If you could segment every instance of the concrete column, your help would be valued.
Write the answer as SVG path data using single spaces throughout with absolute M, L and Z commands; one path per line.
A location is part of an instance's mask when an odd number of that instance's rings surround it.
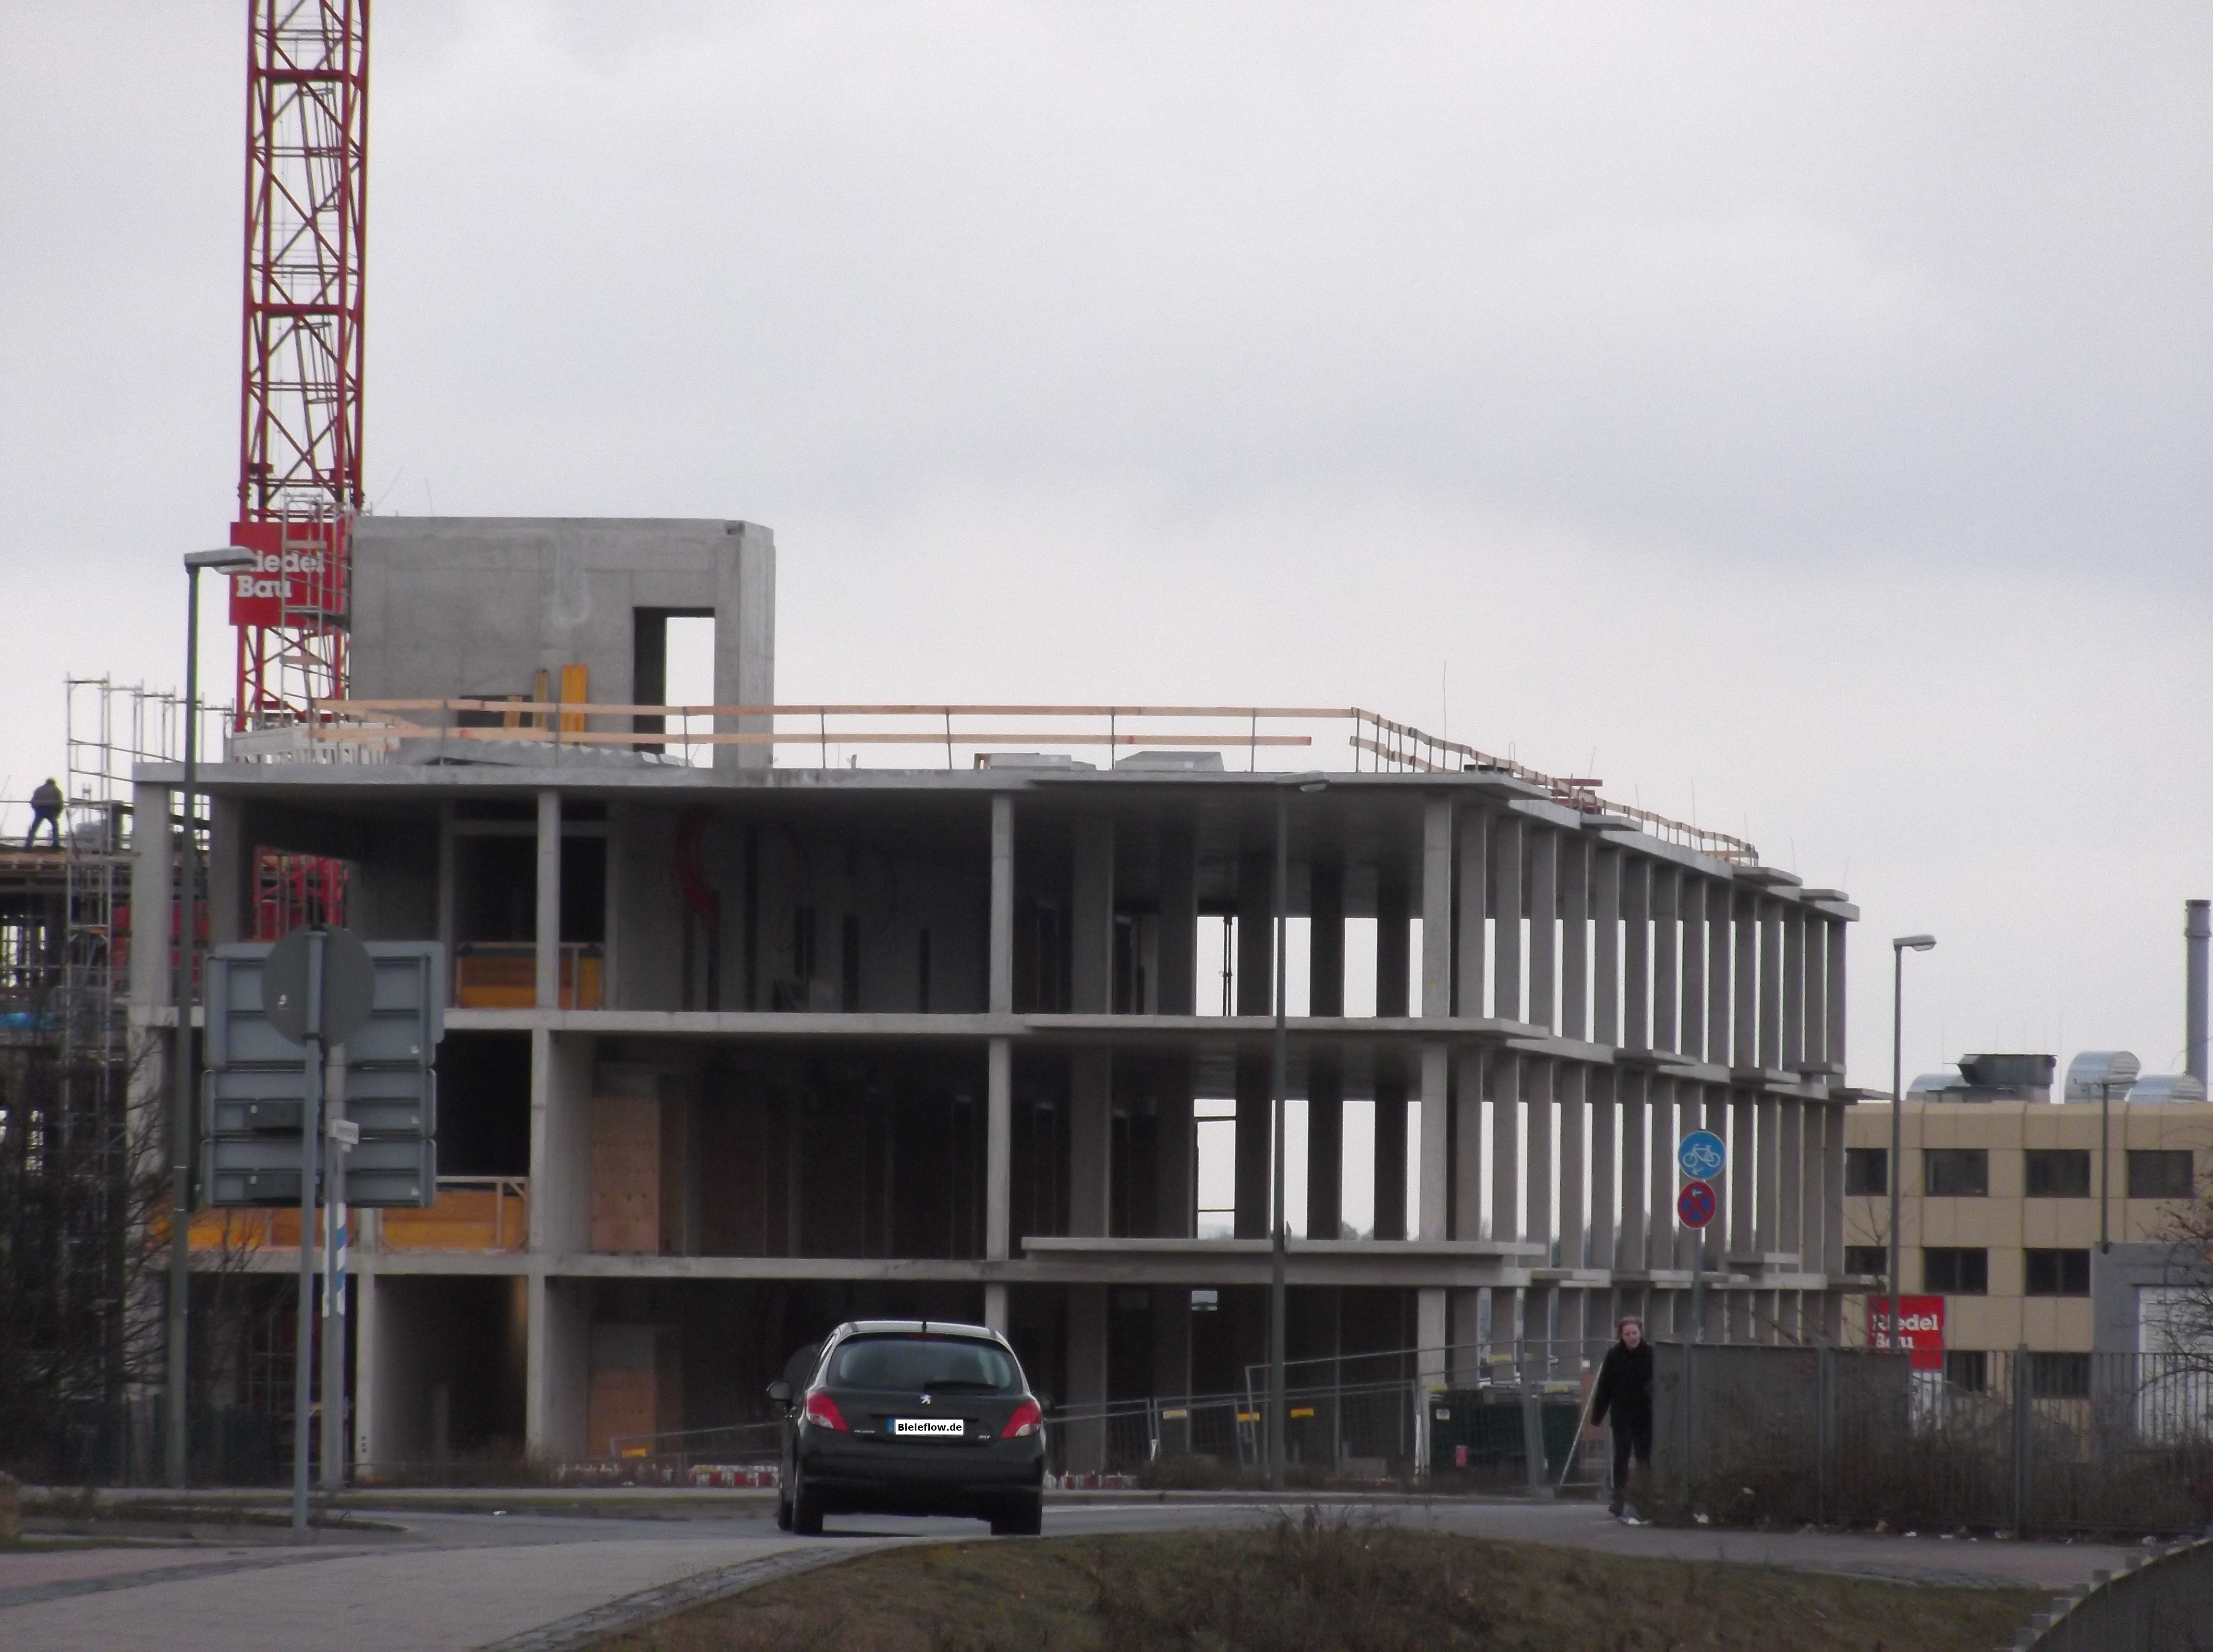
M 1448 1237 L 1448 1198 L 1449 1139 L 1448 1123 L 1448 1046 L 1440 1039 L 1422 1045 L 1421 1071 L 1420 1202 L 1417 1236 L 1428 1241 Z
M 454 826 L 456 809 L 450 799 L 439 804 L 436 904 L 436 941 L 442 956 L 448 1003 L 457 1003 L 456 984 L 457 896 L 457 859 Z M 611 838 L 608 847 L 607 885 L 611 910 L 618 905 L 613 898 L 619 881 L 618 844 Z M 625 1003 L 619 980 L 610 974 L 604 1000 L 610 1004 Z
M 134 1014 L 141 1017 L 174 1003 L 174 980 L 170 940 L 175 900 L 174 874 L 179 841 L 169 819 L 177 797 L 168 787 L 137 783 L 132 789 L 133 828 L 131 903 L 140 943 L 131 949 L 130 995 Z
M 1004 1261 L 1010 1257 L 1011 1145 L 1011 1040 L 1001 1036 L 987 1040 L 985 1216 L 985 1256 L 988 1260 Z
M 987 1282 L 985 1286 L 985 1323 L 988 1327 L 1005 1335 L 1009 1326 L 1008 1299 L 1008 1286 L 1003 1282 Z
M 1558 1265 L 1570 1268 L 1586 1267 L 1589 1195 L 1586 1183 L 1592 1167 L 1591 1114 L 1588 1093 L 1592 1070 L 1580 1064 L 1563 1063 L 1558 1069 Z
M 1604 1045 L 1620 1043 L 1621 851 L 1601 844 L 1592 848 L 1594 898 L 1593 939 L 1594 992 L 1593 1040 Z
M 734 523 L 725 525 L 735 543 L 733 555 L 718 559 L 715 572 L 715 699 L 719 705 L 765 706 L 775 704 L 775 550 L 772 532 L 759 525 Z M 714 766 L 719 771 L 765 770 L 773 765 L 772 745 L 721 745 L 715 748 Z M 773 721 L 763 715 L 714 718 L 716 732 L 768 733 Z
M 1649 1080 L 1643 1073 L 1616 1069 L 1615 1081 L 1620 1125 L 1620 1143 L 1619 1156 L 1619 1208 L 1616 1268 L 1627 1271 L 1640 1271 L 1649 1266 L 1647 1252 L 1647 1135 L 1649 1119 Z
M 1193 843 L 1187 832 L 1173 831 L 1163 833 L 1161 849 L 1159 929 L 1156 947 L 1157 989 L 1155 996 L 1160 1015 L 1186 1015 L 1196 1014 L 1197 991 L 1196 978 L 1197 870 Z M 1342 960 L 1341 912 L 1338 945 Z
M 1680 943 L 1678 918 L 1679 868 L 1656 862 L 1650 866 L 1653 964 L 1653 1046 L 1669 1052 L 1677 1049 L 1680 1011 L 1679 992 Z
M 1758 1063 L 1762 1069 L 1774 1070 L 1782 1067 L 1782 1034 L 1783 972 L 1781 905 L 1770 898 L 1759 901 L 1759 974 Z
M 1705 879 L 1686 874 L 1680 881 L 1679 894 L 1682 966 L 1680 1031 L 1677 1049 L 1692 1059 L 1705 1059 L 1707 942 L 1705 904 L 1709 885 Z
M 1533 825 L 1527 832 L 1527 901 L 1529 914 L 1528 970 L 1529 973 L 1527 1020 L 1550 1031 L 1558 1024 L 1556 1004 L 1558 991 L 1556 968 L 1559 905 L 1558 890 L 1560 839 L 1558 832 Z
M 561 793 L 552 788 L 544 788 L 537 794 L 535 922 L 535 1003 L 540 1009 L 558 1007 L 559 990 L 562 824 Z
M 1826 1270 L 1825 1203 L 1826 1184 L 1826 1141 L 1823 1119 L 1830 1108 L 1826 1104 L 1798 1105 L 1801 1116 L 1801 1152 L 1796 1183 L 1801 1205 L 1797 1247 L 1805 1272 L 1822 1271 Z
M 1070 1125 L 1068 1140 L 1070 1177 L 1070 1233 L 1072 1236 L 1102 1237 L 1109 1234 L 1113 1149 L 1112 1053 L 1105 1049 L 1080 1049 L 1071 1052 L 1070 1076 Z
M 1272 1173 L 1271 1151 L 1272 1109 L 1271 1096 L 1271 1064 L 1265 1054 L 1240 1053 L 1235 1066 L 1234 1203 L 1234 1234 L 1240 1239 L 1269 1237 Z
M 1514 1241 L 1522 1237 L 1521 1203 L 1522 1169 L 1521 1136 L 1523 1057 L 1508 1051 L 1497 1051 L 1489 1058 L 1491 1116 L 1491 1236 L 1497 1241 Z M 1506 1335 L 1494 1325 L 1494 1336 Z
M 1624 956 L 1622 1045 L 1631 1050 L 1642 1051 L 1651 1048 L 1650 949 L 1650 894 L 1651 862 L 1642 855 L 1625 854 L 1621 892 Z
M 1610 1271 L 1619 1265 L 1618 1219 L 1620 1180 L 1619 1147 L 1620 1107 L 1616 1094 L 1622 1081 L 1618 1070 L 1607 1068 L 1587 1068 L 1586 1091 L 1589 1100 L 1588 1144 L 1590 1183 L 1587 1265 Z
M 1235 934 L 1236 964 L 1235 1006 L 1239 1016 L 1270 1017 L 1273 1011 L 1273 972 L 1272 851 L 1241 855 L 1239 860 Z
M 1317 854 L 1310 868 L 1309 889 L 1310 924 L 1308 1015 L 1316 1017 L 1341 1017 L 1344 1013 L 1344 869 L 1340 860 Z
M 1806 1059 L 1805 1023 L 1807 978 L 1804 915 L 1795 905 L 1783 908 L 1780 919 L 1783 943 L 1781 1067 L 1795 1072 Z
M 1749 891 L 1738 891 L 1734 897 L 1733 1023 L 1733 1049 L 1729 1064 L 1738 1071 L 1759 1067 L 1758 1032 L 1759 972 L 1758 898 Z
M 1826 989 L 1827 952 L 1826 930 L 1827 920 L 1820 914 L 1809 911 L 1804 915 L 1802 941 L 1805 977 L 1802 994 L 1805 1020 L 1802 1060 L 1812 1066 L 1825 1066 L 1829 1060 L 1826 1032 L 1827 993 Z
M 1424 1288 L 1416 1291 L 1417 1394 L 1444 1386 L 1446 1375 L 1446 1348 L 1448 1339 L 1446 1291 L 1440 1288 Z M 1417 1427 L 1426 1427 L 1427 1416 L 1417 1412 Z
M 1448 1382 L 1455 1388 L 1475 1387 L 1482 1378 L 1482 1300 L 1484 1293 L 1482 1288 L 1454 1288 L 1448 1293 L 1448 1338 L 1451 1353 L 1447 1363 Z M 1510 1296 L 1511 1292 L 1499 1292 L 1501 1296 Z
M 1454 844 L 1451 802 L 1443 796 L 1425 799 L 1424 819 L 1424 844 L 1422 875 L 1423 958 L 1421 1015 L 1431 1019 L 1447 1018 L 1452 1014 Z
M 1655 1270 L 1680 1266 L 1675 1243 L 1677 1232 L 1674 1203 L 1680 1179 L 1674 1155 L 1680 1133 L 1674 1125 L 1674 1082 L 1664 1078 L 1649 1077 L 1643 1082 L 1649 1112 L 1648 1126 L 1649 1196 L 1647 1210 L 1649 1233 L 1647 1249 L 1648 1266 Z
M 1316 1048 L 1308 1059 L 1308 1192 L 1307 1231 L 1310 1237 L 1336 1239 L 1342 1225 L 1344 1086 L 1340 1062 L 1336 1051 Z M 1344 1014 L 1344 866 L 1335 856 L 1317 853 L 1310 868 L 1309 1015 L 1337 1018 Z
M 210 946 L 230 944 L 251 937 L 254 924 L 251 911 L 254 893 L 256 850 L 247 837 L 244 808 L 238 800 L 219 796 L 209 799 L 209 850 L 204 865 L 208 940 Z
M 1545 1058 L 1526 1058 L 1524 1064 L 1523 1086 L 1526 1096 L 1524 1211 L 1525 1237 L 1534 1242 L 1549 1244 L 1553 1237 L 1556 1183 L 1553 1149 L 1555 1119 L 1555 1064 Z M 1537 1265 L 1546 1265 L 1550 1256 L 1539 1259 Z
M 531 1032 L 529 1243 L 533 1253 L 551 1257 L 586 1252 L 590 1247 L 591 1142 L 595 1051 L 594 1039 L 573 1034 L 555 1035 L 542 1027 Z
M 1846 1064 L 1846 950 L 1848 925 L 1840 919 L 1829 919 L 1826 924 L 1826 965 L 1825 969 L 1826 1058 L 1841 1074 Z
M 1758 1167 L 1756 1143 L 1756 1104 L 1750 1091 L 1736 1090 L 1730 1093 L 1728 1147 L 1729 1171 L 1726 1205 L 1727 1231 L 1722 1248 L 1725 1257 L 1749 1256 L 1757 1250 L 1754 1216 Z M 1751 1340 L 1750 1292 L 1731 1292 L 1728 1339 L 1739 1342 Z
M 1375 1082 L 1375 1138 L 1374 1237 L 1379 1240 L 1401 1240 L 1407 1237 L 1406 1214 L 1407 1105 L 1405 1082 L 1393 1076 L 1379 1075 Z
M 1843 1194 L 1845 1149 L 1845 1115 L 1842 1105 L 1832 1104 L 1819 1109 L 1823 1149 L 1820 1186 L 1820 1221 L 1823 1234 L 1823 1265 L 1828 1272 L 1843 1272 L 1844 1247 Z M 1826 1334 L 1834 1339 L 1839 1335 L 1835 1326 L 1838 1300 L 1833 1294 L 1828 1298 Z
M 1456 1053 L 1453 1089 L 1454 1136 L 1453 1211 L 1450 1236 L 1459 1241 L 1483 1238 L 1482 1106 L 1484 1057 L 1479 1051 L 1469 1049 Z
M 1406 887 L 1391 867 L 1378 869 L 1375 979 L 1377 1017 L 1402 1018 L 1411 1014 L 1410 973 L 1411 918 Z
M 1308 1059 L 1308 1183 L 1306 1233 L 1312 1238 L 1335 1239 L 1339 1236 L 1342 1216 L 1343 1141 L 1343 1082 L 1336 1052 L 1315 1050 Z
M 1707 936 L 1706 1021 L 1704 1060 L 1725 1068 L 1732 1064 L 1729 1039 L 1731 1005 L 1731 887 L 1725 884 L 1711 881 L 1706 885 Z
M 1485 927 L 1488 887 L 1487 838 L 1488 815 L 1472 804 L 1462 806 L 1457 814 L 1457 966 L 1455 986 L 1455 1013 L 1462 1017 L 1478 1018 L 1489 1014 L 1486 969 L 1488 946 Z
M 1171 1401 L 1189 1396 L 1191 1390 L 1191 1322 L 1190 1292 L 1187 1287 L 1155 1285 L 1150 1293 L 1153 1328 L 1152 1393 L 1156 1399 Z
M 1523 984 L 1523 820 L 1517 815 L 1503 812 L 1496 817 L 1491 829 L 1491 880 L 1494 894 L 1494 1014 L 1503 1020 L 1525 1021 Z
M 1092 1411 L 1107 1401 L 1108 1287 L 1080 1283 L 1065 1287 L 1068 1407 L 1072 1411 Z M 1069 1425 L 1066 1444 L 1068 1469 L 1077 1473 L 1100 1472 L 1105 1466 L 1105 1432 L 1103 1422 L 1094 1420 Z
M 1727 1212 L 1728 1188 L 1726 1181 L 1717 1191 L 1720 1206 L 1715 1221 L 1706 1231 L 1703 1265 L 1708 1272 L 1727 1272 Z M 1727 1141 L 1728 1119 L 1728 1092 L 1718 1085 L 1701 1086 L 1704 1127 Z M 1708 1295 L 1704 1333 L 1708 1340 L 1718 1343 L 1726 1339 L 1727 1308 L 1726 1291 L 1714 1289 Z M 1729 1180 L 1734 1180 L 1735 1167 L 1732 1158 Z
M 1156 1182 L 1155 1202 L 1159 1236 L 1173 1238 L 1193 1237 L 1195 1223 L 1195 1128 L 1189 1068 L 1179 1067 L 1180 1078 L 1176 1088 L 1156 1097 Z
M 1763 1096 L 1757 1103 L 1757 1138 L 1753 1216 L 1754 1252 L 1764 1254 L 1779 1250 L 1780 1192 L 1782 1155 L 1782 1127 L 1780 1103 L 1773 1097 Z
M 586 1450 L 589 1374 L 589 1323 L 587 1287 L 583 1281 L 533 1273 L 526 1286 L 526 1448 L 534 1458 L 556 1462 L 581 1457 Z
M 1111 1012 L 1114 937 L 1114 830 L 1110 820 L 1087 818 L 1077 820 L 1074 832 L 1071 884 L 1070 1009 L 1076 1014 L 1104 1014 Z
M 1013 798 L 1002 793 L 991 798 L 988 1009 L 996 1015 L 1012 1013 L 1014 896 L 1014 837 Z
M 1590 850 L 1587 839 L 1581 833 L 1564 833 L 1558 838 L 1561 913 L 1561 1033 L 1567 1038 L 1579 1039 L 1588 1037 L 1589 986 Z
M 1802 1256 L 1802 1206 L 1801 1196 L 1804 1153 L 1803 1104 L 1795 1100 L 1778 1102 L 1779 1130 L 1777 1153 L 1777 1250 Z

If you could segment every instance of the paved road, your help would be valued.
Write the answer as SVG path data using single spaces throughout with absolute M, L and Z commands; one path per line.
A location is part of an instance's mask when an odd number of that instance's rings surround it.
M 750 1580 L 900 1542 L 976 1537 L 983 1528 L 972 1521 L 832 1517 L 823 1539 L 798 1540 L 777 1533 L 765 1497 L 734 1496 L 721 1499 L 593 1497 L 587 1516 L 516 1509 L 501 1515 L 420 1502 L 377 1516 L 404 1529 L 388 1532 L 320 1532 L 308 1546 L 230 1538 L 196 1546 L 150 1545 L 0 1554 L 0 1643 L 14 1652 L 170 1652 L 178 1645 L 221 1645 L 229 1652 L 418 1652 L 497 1647 L 503 1652 L 555 1652 L 648 1609 L 672 1609 Z M 1748 1562 L 1911 1581 L 2022 1584 L 2059 1592 L 2117 1564 L 2130 1550 L 2106 1545 L 1624 1527 L 1588 1504 L 1402 1500 L 1365 1504 L 1388 1517 L 1427 1528 L 1641 1555 Z M 1270 1504 L 1225 1500 L 1169 1503 L 1133 1497 L 1053 1501 L 1046 1517 L 1047 1535 L 1220 1527 L 1266 1518 Z

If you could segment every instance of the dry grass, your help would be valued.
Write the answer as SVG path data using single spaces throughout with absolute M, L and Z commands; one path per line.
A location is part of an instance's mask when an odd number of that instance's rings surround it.
M 1498 1649 L 1498 1652 L 1980 1652 L 2007 1641 L 2046 1597 L 2027 1590 L 1920 1587 L 1724 1564 L 1649 1560 L 1417 1533 L 1370 1521 L 1316 1519 L 1311 1512 L 1255 1530 L 970 1544 L 888 1551 L 782 1582 L 602 1643 L 599 1652 L 1406 1652 L 1435 1648 Z

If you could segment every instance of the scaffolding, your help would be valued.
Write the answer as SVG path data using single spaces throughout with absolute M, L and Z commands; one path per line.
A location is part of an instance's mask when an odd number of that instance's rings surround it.
M 132 1260 L 146 1240 L 146 1195 L 160 1166 L 142 1161 L 143 1131 L 134 1113 L 128 978 L 133 942 L 131 769 L 141 762 L 174 761 L 182 744 L 186 709 L 180 697 L 101 678 L 68 678 L 61 814 L 44 845 L 15 829 L 35 810 L 13 802 L 0 809 L 9 834 L 0 851 L 0 1173 L 8 1190 L 0 1202 L 0 1269 L 9 1277 L 0 1350 L 14 1422 L 4 1431 L 11 1455 L 92 1473 L 125 1472 L 138 1452 L 119 1420 L 147 1362 L 143 1272 Z M 140 944 L 159 944 L 171 959 L 180 927 L 174 911 L 138 924 Z M 213 710 L 204 728 L 219 730 L 224 711 Z M 175 820 L 143 823 L 174 836 Z

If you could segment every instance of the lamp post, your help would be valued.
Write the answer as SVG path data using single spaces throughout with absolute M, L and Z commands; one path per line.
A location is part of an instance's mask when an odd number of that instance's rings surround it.
M 194 904 L 198 880 L 195 814 L 197 772 L 198 577 L 203 571 L 235 572 L 257 566 L 255 553 L 239 546 L 186 553 L 182 559 L 189 586 L 180 842 L 177 869 L 179 918 L 174 995 L 176 1019 L 172 1061 L 170 1256 L 165 1348 L 165 1464 L 170 1486 L 182 1490 L 188 1481 L 186 1338 L 190 1266 L 189 1226 L 194 1105 L 192 1023 L 196 980 L 197 939 Z M 141 907 L 136 919 L 143 925 L 149 917 Z
M 1276 782 L 1274 879 L 1274 1020 L 1272 1063 L 1272 1200 L 1269 1400 L 1266 1433 L 1270 1487 L 1282 1490 L 1285 1478 L 1285 1330 L 1287 1309 L 1286 1266 L 1288 1234 L 1285 1165 L 1287 1059 L 1286 1015 L 1289 793 L 1294 789 L 1310 794 L 1326 790 L 1328 782 L 1321 775 L 1309 773 L 1283 777 Z
M 1902 1143 L 1903 1084 L 1902 1080 L 1902 962 L 1905 951 L 1925 952 L 1936 946 L 1936 937 L 1926 934 L 1893 938 L 1893 1079 L 1889 1175 L 1888 1331 L 1891 1345 L 1896 1346 L 1900 1283 L 1900 1211 L 1903 1168 Z

